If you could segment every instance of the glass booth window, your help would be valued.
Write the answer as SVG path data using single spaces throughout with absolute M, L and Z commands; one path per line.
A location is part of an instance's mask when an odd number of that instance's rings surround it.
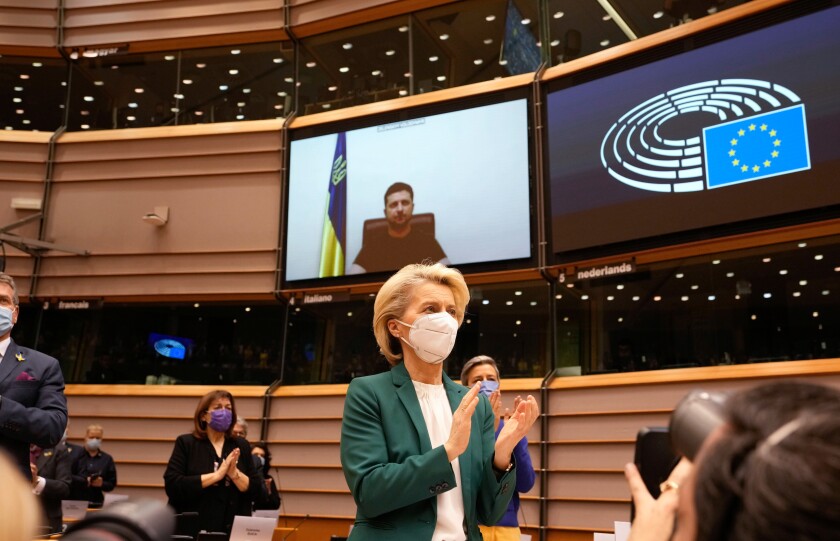
M 0 94 L 3 98 L 0 102 L 0 129 L 9 130 L 39 131 L 52 132 L 58 129 L 62 124 L 64 116 L 65 99 L 67 87 L 67 65 L 63 59 L 48 58 L 20 57 L 1 55 L 0 60 Z
M 559 288 L 555 303 L 562 359 L 562 344 L 577 351 L 584 373 L 612 372 L 827 358 L 840 356 L 840 311 L 836 298 L 840 291 L 840 237 L 830 237 L 640 266 L 630 274 L 576 281 L 572 275 Z

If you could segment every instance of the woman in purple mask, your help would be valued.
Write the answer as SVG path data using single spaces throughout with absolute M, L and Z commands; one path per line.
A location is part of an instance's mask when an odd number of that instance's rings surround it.
M 217 390 L 204 395 L 199 402 L 194 415 L 194 429 L 192 433 L 180 435 L 177 439 L 164 476 L 166 492 L 169 498 L 169 503 L 178 513 L 198 512 L 197 530 L 230 533 L 235 515 L 251 515 L 251 502 L 259 493 L 261 480 L 253 465 L 248 441 L 232 435 L 233 422 L 237 417 L 233 395 L 223 390 Z

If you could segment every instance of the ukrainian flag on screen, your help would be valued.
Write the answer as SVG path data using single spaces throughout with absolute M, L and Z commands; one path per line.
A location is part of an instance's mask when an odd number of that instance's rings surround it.
M 795 106 L 710 127 L 703 130 L 707 185 L 711 189 L 810 169 L 810 163 L 804 105 Z
M 328 187 L 327 206 L 323 230 L 319 271 L 319 277 L 344 276 L 346 245 L 346 213 L 347 191 L 347 167 L 346 132 L 340 132 L 337 138 Z

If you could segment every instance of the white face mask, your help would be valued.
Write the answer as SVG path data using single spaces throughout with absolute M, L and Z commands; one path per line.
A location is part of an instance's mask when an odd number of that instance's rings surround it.
M 397 322 L 410 328 L 408 341 L 401 336 L 401 340 L 413 348 L 420 359 L 429 364 L 439 364 L 448 356 L 453 349 L 457 334 L 458 323 L 448 312 L 439 312 L 423 316 L 415 320 L 414 324 L 410 325 L 398 320 Z

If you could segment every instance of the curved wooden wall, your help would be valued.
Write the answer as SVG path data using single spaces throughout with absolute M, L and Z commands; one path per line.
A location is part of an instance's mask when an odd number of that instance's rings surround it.
M 58 56 L 56 49 L 57 44 L 58 10 L 58 0 L 29 0 L 25 2 L 18 0 L 0 0 L 0 46 L 4 50 L 4 54 L 15 54 L 39 56 Z
M 614 520 L 628 520 L 630 496 L 623 475 L 623 465 L 633 459 L 635 433 L 643 426 L 665 426 L 675 404 L 691 389 L 734 390 L 777 378 L 797 378 L 840 388 L 840 363 L 836 359 L 712 367 L 554 379 L 547 389 L 547 433 L 536 426 L 529 435 L 530 450 L 535 467 L 540 469 L 540 448 L 549 449 L 533 491 L 523 496 L 521 520 L 527 533 L 538 534 L 541 496 L 548 505 L 547 538 L 553 541 L 591 541 L 593 532 L 612 532 Z M 272 468 L 283 496 L 281 515 L 285 524 L 292 527 L 309 515 L 301 526 L 298 540 L 324 539 L 332 535 L 346 535 L 356 510 L 339 465 L 340 428 L 346 385 L 281 386 L 271 397 L 266 437 L 273 455 Z M 191 419 L 198 398 L 213 387 L 193 386 L 67 385 L 70 419 L 70 440 L 80 441 L 88 424 L 99 423 L 105 428 L 104 450 L 114 455 L 118 470 L 118 493 L 164 499 L 162 475 L 176 435 L 191 431 Z M 241 386 L 227 388 L 236 396 L 238 412 L 250 421 L 250 440 L 258 441 L 265 388 Z M 502 389 L 507 400 L 518 394 L 539 393 L 540 379 L 506 380 Z M 548 476 L 546 494 L 540 495 L 539 476 Z
M 51 252 L 43 258 L 37 296 L 106 297 L 190 296 L 190 300 L 204 298 L 271 299 L 275 289 L 281 201 L 280 171 L 283 163 L 279 120 L 244 123 L 65 134 L 58 139 L 46 237 L 56 243 L 91 252 L 85 257 Z M 161 228 L 144 223 L 141 218 L 158 206 L 169 206 L 169 222 Z

